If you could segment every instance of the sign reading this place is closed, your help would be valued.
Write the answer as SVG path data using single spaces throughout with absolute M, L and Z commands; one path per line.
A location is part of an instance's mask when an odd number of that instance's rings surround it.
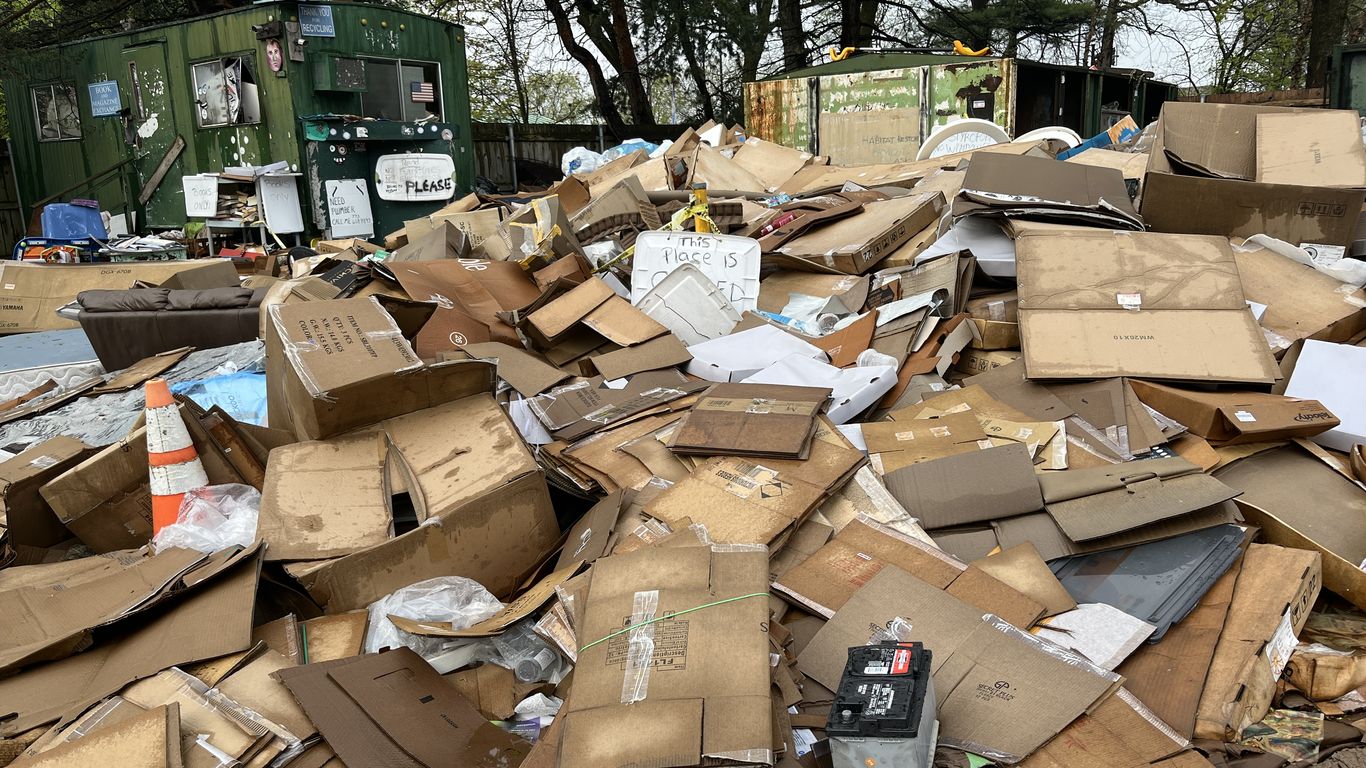
M 405 153 L 380 156 L 375 164 L 376 186 L 380 198 L 387 201 L 430 201 L 449 200 L 455 193 L 453 158 L 449 155 L 433 153 Z

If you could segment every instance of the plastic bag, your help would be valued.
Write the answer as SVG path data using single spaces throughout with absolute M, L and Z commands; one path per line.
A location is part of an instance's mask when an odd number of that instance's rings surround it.
M 365 643 L 365 653 L 374 653 L 386 647 L 406 646 L 425 658 L 435 657 L 449 646 L 451 642 L 439 638 L 416 635 L 399 629 L 388 618 L 390 614 L 405 618 L 424 621 L 449 622 L 457 629 L 463 629 L 490 617 L 502 608 L 503 604 L 477 582 L 464 577 L 448 576 L 425 580 L 400 589 L 371 604 L 369 608 L 369 623 Z
M 569 672 L 569 666 L 555 649 L 534 631 L 534 620 L 528 619 L 515 624 L 504 632 L 491 638 L 496 654 L 491 661 L 514 671 L 515 678 L 524 683 L 546 681 L 557 683 Z
M 605 163 L 601 154 L 580 146 L 572 148 L 562 156 L 561 170 L 566 177 L 576 173 L 591 173 Z
M 234 546 L 250 546 L 256 538 L 261 497 L 254 487 L 237 484 L 206 486 L 188 491 L 181 503 L 176 522 L 161 529 L 153 539 L 154 550 L 159 551 L 167 548 L 178 547 L 206 553 L 212 553 Z
M 265 373 L 238 371 L 199 380 L 174 384 L 171 388 L 174 393 L 187 395 L 203 408 L 208 409 L 216 405 L 221 407 L 235 420 L 262 426 L 266 424 L 267 412 Z
M 637 138 L 631 138 L 619 145 L 608 149 L 602 153 L 602 163 L 609 162 L 638 150 L 643 150 L 648 154 L 655 152 L 660 145 Z

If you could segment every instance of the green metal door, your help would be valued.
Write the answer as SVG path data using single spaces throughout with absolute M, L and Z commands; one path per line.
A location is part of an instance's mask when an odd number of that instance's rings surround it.
M 134 172 L 137 183 L 134 192 L 153 177 L 177 138 L 176 124 L 171 95 L 172 82 L 168 75 L 165 42 L 155 41 L 123 49 L 131 86 L 132 140 L 128 150 L 132 153 Z M 143 227 L 178 227 L 185 223 L 183 191 L 180 181 L 181 160 L 176 159 L 146 204 L 141 221 Z

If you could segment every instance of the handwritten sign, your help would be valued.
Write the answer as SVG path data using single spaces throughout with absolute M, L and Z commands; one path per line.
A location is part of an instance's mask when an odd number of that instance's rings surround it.
M 375 183 L 378 195 L 383 201 L 448 201 L 455 193 L 453 157 L 438 153 L 405 153 L 380 156 L 375 165 Z
M 756 240 L 739 236 L 675 232 L 642 232 L 636 240 L 632 271 L 632 303 L 636 304 L 674 269 L 685 263 L 695 264 L 720 290 L 723 296 L 741 313 L 755 310 L 759 293 L 760 247 Z
M 299 25 L 301 32 L 304 36 L 319 37 L 336 37 L 336 31 L 331 7 L 327 5 L 312 5 L 300 4 L 298 8 Z
M 260 198 L 267 227 L 277 234 L 297 233 L 304 230 L 302 214 L 295 177 L 289 176 L 267 176 L 259 178 Z
M 326 180 L 326 190 L 331 238 L 340 238 L 356 236 L 370 237 L 374 234 L 373 216 L 366 182 L 362 179 Z
M 214 218 L 217 214 L 218 192 L 218 178 L 211 176 L 182 176 L 182 184 L 184 193 L 186 217 Z
M 120 114 L 122 107 L 118 83 L 113 80 L 87 84 L 91 106 L 91 114 L 95 117 L 116 116 Z

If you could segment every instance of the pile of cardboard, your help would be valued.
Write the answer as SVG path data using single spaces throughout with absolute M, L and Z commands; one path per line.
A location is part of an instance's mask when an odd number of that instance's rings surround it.
M 691 130 L 655 158 L 637 151 L 534 195 L 462 198 L 376 243 L 333 240 L 283 263 L 261 311 L 269 428 L 184 400 L 181 411 L 210 482 L 258 489 L 256 542 L 208 553 L 151 544 L 146 429 L 104 447 L 62 436 L 30 444 L 1 466 L 0 764 L 182 766 L 832 766 L 827 727 L 850 648 L 887 640 L 920 642 L 931 652 L 939 765 L 1107 768 L 1304 765 L 1358 752 L 1366 716 L 1366 405 L 1366 267 L 1351 256 L 1366 193 L 1366 156 L 1354 116 L 1325 111 L 1179 103 L 1166 105 L 1148 154 L 1091 149 L 1059 162 L 1039 143 L 1006 144 L 920 162 L 844 167 L 731 130 L 709 144 Z M 132 388 L 177 366 L 186 350 L 142 361 L 102 386 Z M 13 417 L 22 419 L 87 393 L 43 391 Z

